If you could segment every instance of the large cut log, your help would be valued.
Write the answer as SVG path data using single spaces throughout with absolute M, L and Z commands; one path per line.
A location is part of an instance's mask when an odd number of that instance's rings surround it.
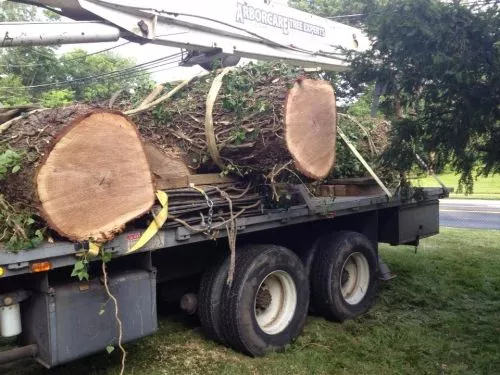
M 294 69 L 279 63 L 257 65 L 251 64 L 244 67 L 213 74 L 195 81 L 177 95 L 173 101 L 160 104 L 154 110 L 145 112 L 132 117 L 139 126 L 140 132 L 147 141 L 163 148 L 175 147 L 185 152 L 183 159 L 188 163 L 190 168 L 199 172 L 221 172 L 276 182 L 283 181 L 298 182 L 304 178 L 321 179 L 328 175 L 334 163 L 335 157 L 336 123 L 336 108 L 334 90 L 329 82 L 315 79 L 298 69 Z
M 20 173 L 12 173 L 0 182 L 0 190 L 10 205 L 43 217 L 47 223 L 61 235 L 75 241 L 89 240 L 104 242 L 112 238 L 123 229 L 126 223 L 148 211 L 154 203 L 154 188 L 149 163 L 136 127 L 128 118 L 119 113 L 102 111 L 89 111 L 88 107 L 79 106 L 35 114 L 37 119 L 26 119 L 11 127 L 2 137 L 10 140 L 10 147 L 23 156 Z
M 336 131 L 336 103 L 332 86 L 325 81 L 306 79 L 298 79 L 288 94 L 285 113 L 286 138 L 287 148 L 294 159 L 296 168 L 306 176 L 316 179 L 321 179 L 328 175 L 333 166 L 335 159 Z
M 190 176 L 191 172 L 180 156 L 178 151 L 172 150 L 168 153 L 164 151 L 152 144 L 147 143 L 143 146 L 147 155 L 153 177 L 154 182 L 156 189 L 166 189 L 187 187 L 189 184 L 188 176 Z
M 259 65 L 250 64 L 242 68 L 218 72 L 183 85 L 182 90 L 174 89 L 170 100 L 145 110 L 132 111 L 131 118 L 137 125 L 142 141 L 133 124 L 125 117 L 117 113 L 102 111 L 83 105 L 39 111 L 9 124 L 0 134 L 0 150 L 7 145 L 22 155 L 21 170 L 0 181 L 0 191 L 12 208 L 22 210 L 29 216 L 40 216 L 63 236 L 75 240 L 107 241 L 122 229 L 125 223 L 147 211 L 152 205 L 155 188 L 182 188 L 193 182 L 190 173 L 218 173 L 272 183 L 304 181 L 308 179 L 321 179 L 328 175 L 335 161 L 336 113 L 334 92 L 330 84 L 300 70 L 278 63 Z

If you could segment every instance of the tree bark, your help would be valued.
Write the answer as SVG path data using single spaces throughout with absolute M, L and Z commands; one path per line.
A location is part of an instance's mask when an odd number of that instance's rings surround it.
M 336 107 L 334 91 L 329 82 L 312 79 L 299 70 L 284 71 L 281 64 L 271 64 L 265 67 L 250 65 L 242 68 L 223 72 L 224 77 L 212 75 L 194 82 L 171 102 L 160 105 L 152 111 L 140 113 L 135 117 L 141 133 L 146 140 L 165 149 L 176 147 L 184 152 L 184 159 L 191 169 L 201 172 L 223 172 L 247 178 L 278 182 L 283 181 L 297 182 L 301 179 L 321 179 L 328 175 L 335 161 L 336 119 Z M 280 169 L 279 177 L 273 174 Z

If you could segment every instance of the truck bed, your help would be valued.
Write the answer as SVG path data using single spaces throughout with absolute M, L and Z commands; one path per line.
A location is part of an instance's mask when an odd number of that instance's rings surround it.
M 434 210 L 437 206 L 438 199 L 447 196 L 447 191 L 441 188 L 424 188 L 424 194 L 425 198 L 419 201 L 413 200 L 403 200 L 397 196 L 390 198 L 383 194 L 364 196 L 340 197 L 333 198 L 317 197 L 311 198 L 303 185 L 296 188 L 304 202 L 285 209 L 263 209 L 260 214 L 251 216 L 236 218 L 237 233 L 250 233 L 292 225 L 328 219 L 358 213 L 395 208 L 399 209 L 432 205 Z M 31 273 L 31 263 L 49 261 L 52 269 L 74 265 L 78 253 L 83 250 L 76 248 L 74 243 L 62 241 L 53 243 L 46 243 L 36 248 L 17 252 L 10 252 L 0 247 L 0 266 L 3 270 L 3 278 L 22 274 Z M 206 241 L 211 238 L 203 232 L 195 232 L 183 226 L 161 229 L 148 243 L 137 252 L 155 251 L 187 244 Z M 140 228 L 131 228 L 104 245 L 105 250 L 111 252 L 114 257 L 125 256 L 127 252 L 137 241 L 144 229 Z M 395 240 L 381 240 L 381 242 L 398 243 L 405 243 L 403 238 L 398 240 L 397 235 Z M 222 238 L 227 236 L 225 229 L 217 232 L 217 238 Z M 197 230 L 207 229 L 202 226 L 194 225 Z M 423 230 L 419 238 L 425 237 L 427 232 Z M 434 234 L 430 232 L 426 235 Z

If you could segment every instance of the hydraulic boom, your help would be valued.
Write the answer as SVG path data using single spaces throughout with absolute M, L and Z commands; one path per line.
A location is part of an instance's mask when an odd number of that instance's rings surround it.
M 55 10 L 76 21 L 59 23 L 0 23 L 1 46 L 42 45 L 115 41 L 120 37 L 140 43 L 149 43 L 182 48 L 197 52 L 190 54 L 191 61 L 184 61 L 189 65 L 231 55 L 262 60 L 283 60 L 292 64 L 340 71 L 346 69 L 345 50 L 363 51 L 369 47 L 369 39 L 358 29 L 275 3 L 271 0 L 219 0 L 215 2 L 200 0 L 167 1 L 145 0 L 140 2 L 129 0 L 35 0 L 30 3 Z M 232 65 L 238 60 L 232 59 Z

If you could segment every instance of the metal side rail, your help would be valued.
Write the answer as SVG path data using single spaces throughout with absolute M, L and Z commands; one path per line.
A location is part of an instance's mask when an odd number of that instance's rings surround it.
M 425 189 L 426 197 L 421 203 L 414 200 L 402 201 L 399 197 L 388 198 L 384 195 L 353 197 L 321 198 L 311 198 L 307 192 L 302 192 L 305 204 L 294 206 L 287 209 L 278 209 L 266 210 L 263 214 L 235 219 L 238 233 L 248 233 L 262 231 L 297 224 L 311 222 L 359 213 L 400 206 L 412 205 L 437 200 L 447 194 L 440 188 Z M 74 244 L 70 242 L 58 242 L 51 244 L 45 244 L 33 249 L 16 252 L 9 252 L 5 249 L 0 248 L 0 274 L 1 278 L 32 272 L 32 265 L 37 262 L 50 262 L 50 269 L 60 268 L 73 265 L 80 250 L 76 249 Z M 184 226 L 162 229 L 144 246 L 138 252 L 156 251 L 161 249 L 174 247 L 190 243 L 198 243 L 211 239 L 206 233 L 192 231 Z M 126 231 L 104 246 L 105 250 L 112 253 L 114 257 L 124 256 L 140 237 L 144 228 Z M 217 237 L 222 238 L 227 236 L 226 231 L 219 231 Z M 207 228 L 202 226 L 193 226 L 201 231 Z

